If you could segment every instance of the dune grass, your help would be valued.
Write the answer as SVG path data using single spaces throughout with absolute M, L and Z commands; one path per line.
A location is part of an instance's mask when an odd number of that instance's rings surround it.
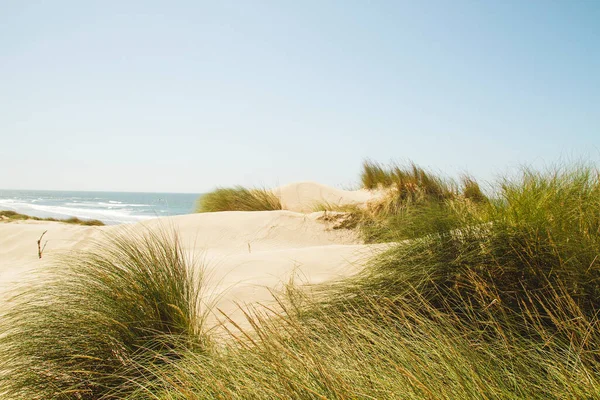
M 543 301 L 546 308 L 556 311 L 556 323 L 561 326 L 562 334 L 539 324 L 534 313 L 524 318 L 492 308 L 478 324 L 438 310 L 417 293 L 394 302 L 359 294 L 361 307 L 351 308 L 348 301 L 343 312 L 341 307 L 323 308 L 306 298 L 304 302 L 281 302 L 285 310 L 276 317 L 265 317 L 259 310 L 248 315 L 254 330 L 232 332 L 230 342 L 210 354 L 200 354 L 188 350 L 180 360 L 152 369 L 153 380 L 131 395 L 131 399 L 146 399 L 149 393 L 159 399 L 194 399 L 198 398 L 251 399 L 493 399 L 596 398 L 600 393 L 596 347 L 600 338 L 597 319 L 587 319 L 561 295 Z M 524 334 L 518 330 L 508 328 L 504 321 L 512 317 L 521 318 L 522 323 L 531 325 L 531 332 Z
M 461 185 L 462 193 L 463 197 L 471 201 L 478 203 L 486 203 L 489 199 L 483 192 L 478 182 L 472 177 L 468 175 L 464 175 L 461 179 Z
M 323 202 L 318 202 L 313 205 L 312 210 L 314 212 L 344 212 L 348 213 L 357 211 L 360 207 L 356 204 L 338 204 L 329 202 L 321 201 Z
M 383 189 L 392 187 L 396 192 L 396 196 L 404 200 L 418 201 L 425 198 L 429 199 L 431 198 L 440 200 L 452 197 L 456 195 L 458 191 L 451 180 L 446 180 L 426 170 L 411 162 L 406 165 L 392 163 L 387 167 L 379 163 L 367 160 L 363 164 L 363 169 L 361 173 L 361 181 L 365 189 Z
M 600 305 L 600 174 L 594 166 L 577 165 L 540 171 L 524 169 L 520 177 L 498 181 L 497 197 L 481 199 L 461 193 L 450 198 L 412 202 L 385 215 L 384 222 L 401 212 L 402 223 L 386 225 L 388 239 L 407 238 L 372 260 L 354 277 L 306 288 L 289 287 L 286 293 L 276 294 L 277 307 L 242 308 L 252 328 L 243 329 L 230 320 L 228 338 L 216 344 L 204 333 L 202 319 L 195 321 L 198 289 L 191 282 L 177 242 L 158 237 L 140 241 L 121 240 L 67 265 L 41 292 L 30 291 L 15 300 L 18 306 L 0 320 L 0 370 L 10 372 L 0 383 L 6 398 L 105 398 L 181 400 L 198 399 L 545 399 L 600 398 L 600 325 L 597 311 Z
M 361 289 L 378 295 L 395 296 L 414 288 L 431 300 L 439 303 L 448 302 L 449 292 L 461 297 L 471 298 L 486 288 L 493 288 L 488 301 L 497 301 L 517 311 L 530 294 L 542 294 L 560 283 L 581 309 L 592 315 L 600 306 L 600 179 L 599 170 L 591 166 L 577 165 L 571 167 L 554 168 L 542 172 L 525 169 L 518 179 L 499 181 L 499 197 L 477 206 L 467 201 L 454 200 L 436 208 L 429 205 L 412 216 L 403 216 L 396 225 L 388 221 L 385 234 L 389 239 L 412 236 L 417 238 L 408 245 L 400 245 L 373 261 L 373 267 L 364 272 L 368 275 L 357 277 L 357 284 Z M 478 276 L 477 284 L 473 284 L 472 276 Z
M 203 329 L 203 314 L 199 307 L 199 284 L 202 276 L 193 276 L 192 266 L 183 253 L 177 236 L 149 232 L 142 235 L 123 233 L 90 251 L 63 259 L 10 301 L 8 309 L 0 318 L 0 398 L 7 399 L 75 399 L 122 398 L 134 389 L 136 380 L 147 375 L 142 366 L 157 365 L 180 356 L 178 349 L 183 347 L 202 352 L 206 344 Z
M 365 188 L 384 190 L 383 195 L 377 200 L 370 203 L 367 208 L 354 210 L 349 221 L 353 221 L 350 225 L 358 228 L 366 242 L 392 242 L 416 238 L 441 231 L 448 231 L 466 224 L 471 224 L 473 215 L 486 207 L 489 200 L 475 179 L 467 175 L 463 176 L 460 182 L 434 174 L 411 162 L 404 166 L 393 163 L 387 166 L 367 160 L 363 165 L 361 179 Z
M 29 220 L 58 222 L 88 226 L 103 226 L 105 225 L 102 221 L 94 219 L 90 220 L 83 220 L 76 217 L 71 217 L 67 219 L 57 219 L 49 217 L 47 218 L 36 217 L 18 213 L 14 211 L 8 210 L 0 210 L 0 221 L 4 220 L 4 217 L 8 221 Z
M 279 198 L 272 192 L 266 189 L 250 189 L 239 186 L 232 188 L 219 188 L 200 197 L 197 204 L 196 212 L 240 211 L 264 211 L 281 210 L 282 208 Z
M 451 199 L 460 196 L 478 202 L 487 201 L 487 197 L 481 189 L 477 181 L 472 176 L 463 175 L 459 184 L 450 179 L 445 178 L 424 169 L 413 162 L 409 162 L 404 165 L 393 163 L 386 165 L 366 159 L 363 163 L 363 167 L 360 178 L 363 188 L 371 190 L 392 188 L 395 192 L 395 196 L 403 200 L 409 200 L 416 202 L 426 200 L 438 200 Z
M 392 185 L 393 181 L 393 173 L 390 169 L 379 163 L 374 161 L 368 160 L 363 161 L 363 169 L 361 173 L 361 182 L 364 188 L 369 189 L 376 189 L 382 187 L 388 187 Z

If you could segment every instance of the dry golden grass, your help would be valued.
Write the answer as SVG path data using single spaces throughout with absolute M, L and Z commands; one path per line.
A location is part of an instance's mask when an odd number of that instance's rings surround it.
M 232 188 L 219 188 L 212 192 L 205 194 L 198 199 L 197 212 L 239 211 L 264 211 L 281 210 L 282 208 L 279 198 L 272 192 L 266 189 L 249 189 L 240 186 Z

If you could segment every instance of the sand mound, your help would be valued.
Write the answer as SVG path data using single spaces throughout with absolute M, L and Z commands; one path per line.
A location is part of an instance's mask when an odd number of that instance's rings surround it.
M 26 282 L 34 271 L 44 265 L 51 265 L 55 258 L 68 251 L 85 249 L 94 242 L 121 231 L 138 232 L 148 229 L 176 230 L 180 235 L 185 250 L 202 264 L 207 273 L 206 290 L 207 298 L 218 299 L 216 304 L 219 309 L 232 314 L 237 321 L 243 323 L 243 315 L 237 311 L 236 303 L 245 304 L 270 301 L 271 297 L 269 289 L 280 287 L 295 275 L 300 282 L 317 283 L 353 274 L 363 265 L 363 261 L 382 247 L 362 245 L 351 231 L 334 230 L 320 218 L 322 213 L 306 214 L 288 211 L 266 211 L 262 212 L 227 212 L 196 214 L 157 219 L 131 225 L 96 227 L 90 227 L 49 222 L 0 223 L 0 298 L 17 282 Z M 287 201 L 295 200 L 297 205 L 317 194 L 326 200 L 359 201 L 368 197 L 344 191 L 335 192 L 324 186 L 313 184 L 295 184 L 281 190 Z M 42 260 L 37 257 L 37 241 L 44 230 L 47 243 Z
M 323 204 L 328 204 L 333 206 L 348 205 L 363 205 L 380 195 L 376 192 L 370 191 L 362 189 L 353 191 L 343 190 L 331 187 L 314 182 L 299 182 L 282 186 L 273 190 L 274 193 L 279 196 L 283 209 L 299 212 L 309 212 L 314 210 L 316 205 Z

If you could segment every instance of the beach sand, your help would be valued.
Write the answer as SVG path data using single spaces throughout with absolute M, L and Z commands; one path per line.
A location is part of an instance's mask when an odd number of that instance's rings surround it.
M 362 244 L 355 232 L 333 228 L 333 223 L 321 218 L 324 212 L 304 213 L 313 209 L 316 203 L 325 202 L 332 204 L 364 204 L 377 195 L 366 191 L 345 191 L 310 182 L 303 182 L 282 187 L 274 190 L 280 196 L 285 210 L 275 211 L 203 213 L 153 219 L 139 223 L 115 226 L 93 227 L 38 221 L 0 222 L 0 301 L 4 301 L 14 287 L 28 282 L 37 270 L 44 268 L 58 268 L 57 257 L 66 252 L 84 250 L 100 240 L 125 231 L 131 233 L 153 230 L 174 231 L 178 233 L 187 255 L 196 261 L 195 268 L 202 268 L 206 276 L 203 293 L 207 302 L 214 302 L 217 308 L 228 314 L 238 323 L 244 323 L 243 315 L 238 308 L 239 304 L 246 305 L 272 301 L 270 290 L 279 290 L 292 279 L 297 283 L 313 284 L 349 276 L 360 270 L 366 260 L 382 250 L 383 246 Z M 42 259 L 38 258 L 37 241 L 45 230 L 42 244 L 46 244 Z

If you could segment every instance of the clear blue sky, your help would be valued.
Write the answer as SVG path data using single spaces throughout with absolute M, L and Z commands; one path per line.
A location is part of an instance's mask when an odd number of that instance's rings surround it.
M 300 180 L 314 180 L 333 185 L 346 185 L 355 181 L 364 157 L 380 161 L 412 159 L 420 165 L 452 174 L 467 170 L 484 181 L 520 164 L 542 165 L 563 158 L 600 159 L 600 0 L 554 1 L 349 1 L 4 1 L 0 5 L 0 188 L 202 192 L 219 185 L 275 185 Z

